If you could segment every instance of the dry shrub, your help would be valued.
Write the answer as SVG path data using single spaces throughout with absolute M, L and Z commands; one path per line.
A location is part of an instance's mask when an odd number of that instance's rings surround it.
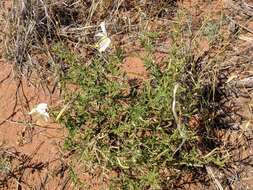
M 92 54 L 94 39 L 94 33 L 101 21 L 106 21 L 110 30 L 112 35 L 116 33 L 121 34 L 135 35 L 144 29 L 144 21 L 150 21 L 159 18 L 172 16 L 174 12 L 173 6 L 176 6 L 176 1 L 168 0 L 159 0 L 159 3 L 152 0 L 142 1 L 124 1 L 120 0 L 114 1 L 110 0 L 100 1 L 91 0 L 85 1 L 69 0 L 65 1 L 51 0 L 24 0 L 20 1 L 14 0 L 12 9 L 9 14 L 5 40 L 6 51 L 6 55 L 14 64 L 19 74 L 24 73 L 35 69 L 41 71 L 42 67 L 45 70 L 50 71 L 54 61 L 50 54 L 52 45 L 58 42 L 66 42 L 70 47 L 74 47 L 82 53 L 84 58 L 89 59 Z

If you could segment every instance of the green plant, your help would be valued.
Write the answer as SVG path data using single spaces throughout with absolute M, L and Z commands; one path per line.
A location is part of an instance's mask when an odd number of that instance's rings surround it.
M 204 142 L 214 143 L 216 139 L 212 127 L 214 120 L 206 117 L 214 111 L 210 106 L 214 100 L 215 92 L 203 96 L 204 86 L 203 76 L 193 77 L 188 75 L 187 69 L 193 72 L 197 72 L 193 62 L 189 64 L 190 58 L 194 55 L 192 51 L 188 49 L 185 44 L 178 40 L 184 28 L 182 24 L 178 22 L 174 27 L 171 37 L 175 43 L 171 47 L 169 54 L 169 60 L 163 63 L 162 67 L 155 66 L 154 58 L 150 52 L 151 42 L 158 36 L 149 34 L 141 39 L 142 44 L 147 48 L 147 54 L 144 59 L 145 65 L 155 83 L 155 86 L 148 80 L 141 83 L 137 81 L 128 81 L 120 67 L 122 58 L 120 53 L 103 58 L 97 55 L 91 59 L 89 64 L 82 63 L 81 59 L 77 58 L 75 53 L 58 45 L 53 49 L 54 54 L 69 65 L 69 70 L 60 78 L 65 96 L 65 102 L 68 107 L 59 120 L 71 132 L 65 142 L 65 149 L 76 151 L 76 159 L 81 162 L 84 170 L 92 173 L 96 171 L 98 175 L 110 176 L 111 173 L 116 173 L 116 177 L 110 179 L 110 189 L 159 189 L 172 187 L 176 184 L 173 180 L 182 177 L 187 170 L 194 173 L 203 172 L 206 165 L 215 165 L 221 167 L 224 163 L 218 151 L 208 154 L 215 146 L 214 144 L 210 146 Z M 199 114 L 202 120 L 196 128 L 190 125 L 189 120 Z M 74 91 L 69 88 L 70 84 L 77 87 Z
M 10 171 L 11 166 L 10 165 L 10 161 L 9 163 L 8 159 L 4 158 L 0 158 L 0 172 L 2 173 L 6 173 Z

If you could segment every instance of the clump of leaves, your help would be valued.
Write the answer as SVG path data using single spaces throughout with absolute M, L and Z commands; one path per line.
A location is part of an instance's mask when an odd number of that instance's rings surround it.
M 75 150 L 78 159 L 83 165 L 84 171 L 106 176 L 114 173 L 110 184 L 112 188 L 129 189 L 160 189 L 177 187 L 176 180 L 182 179 L 187 173 L 200 174 L 204 172 L 206 165 L 222 166 L 224 163 L 214 145 L 210 146 L 216 139 L 211 127 L 213 120 L 209 118 L 202 123 L 198 122 L 197 127 L 192 125 L 190 121 L 194 116 L 202 113 L 206 116 L 215 110 L 209 109 L 215 93 L 208 94 L 207 98 L 203 100 L 203 89 L 207 87 L 202 86 L 199 78 L 191 77 L 191 82 L 187 81 L 186 68 L 196 72 L 195 66 L 188 68 L 192 52 L 187 50 L 185 45 L 176 41 L 181 30 L 180 26 L 175 26 L 177 33 L 171 36 L 175 42 L 170 49 L 169 60 L 163 63 L 161 68 L 156 66 L 152 56 L 148 53 L 145 60 L 145 65 L 152 75 L 150 80 L 141 83 L 136 80 L 128 81 L 120 69 L 121 59 L 117 54 L 104 57 L 97 56 L 92 58 L 89 63 L 85 64 L 66 48 L 55 48 L 54 53 L 70 66 L 61 79 L 64 89 L 67 108 L 59 120 L 71 132 L 65 142 L 65 149 Z M 148 35 L 143 39 L 153 40 Z M 179 86 L 179 90 L 175 90 L 175 86 Z M 208 141 L 210 144 L 202 144 Z M 71 90 L 70 85 L 75 88 Z

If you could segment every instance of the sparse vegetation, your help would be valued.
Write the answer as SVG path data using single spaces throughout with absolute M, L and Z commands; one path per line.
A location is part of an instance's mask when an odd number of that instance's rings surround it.
M 49 91 L 53 88 L 52 93 L 57 87 L 61 92 L 62 104 L 50 109 L 50 113 L 54 120 L 69 131 L 64 141 L 62 151 L 71 153 L 68 159 L 68 174 L 76 189 L 92 189 L 91 184 L 87 183 L 83 177 L 84 173 L 103 182 L 103 189 L 171 189 L 186 188 L 184 184 L 201 182 L 206 187 L 210 186 L 211 182 L 218 186 L 220 182 L 213 177 L 212 168 L 223 170 L 231 164 L 230 146 L 226 146 L 221 137 L 231 125 L 229 120 L 224 117 L 224 110 L 227 93 L 224 84 L 227 77 L 222 74 L 221 63 L 226 59 L 225 50 L 231 48 L 229 36 L 221 32 L 226 22 L 223 12 L 215 20 L 209 15 L 203 17 L 200 26 L 196 28 L 188 11 L 179 7 L 176 1 L 160 0 L 156 2 L 152 1 L 81 1 L 70 0 L 66 2 L 32 0 L 23 4 L 18 1 L 14 1 L 14 6 L 9 19 L 6 36 L 6 57 L 14 63 L 16 72 L 19 76 L 26 75 L 27 79 L 40 81 Z M 122 68 L 122 64 L 132 51 L 141 59 L 145 70 L 148 74 L 147 78 L 138 77 L 130 78 Z M 94 36 L 102 21 L 106 21 L 113 46 L 104 53 L 100 53 L 96 50 Z M 6 159 L 0 157 L 0 172 L 5 171 L 9 163 Z M 157 58 L 157 51 L 165 57 L 161 60 Z M 203 38 L 207 43 L 205 48 L 201 48 Z M 40 79 L 32 79 L 36 71 Z M 169 40 L 169 48 L 163 45 Z
M 177 181 L 182 179 L 187 174 L 191 173 L 196 176 L 205 173 L 205 167 L 210 165 L 220 167 L 224 166 L 225 162 L 224 155 L 216 148 L 220 148 L 219 140 L 215 134 L 215 120 L 218 116 L 213 114 L 218 110 L 216 106 L 216 74 L 209 75 L 208 71 L 211 67 L 213 72 L 218 72 L 218 67 L 212 63 L 208 65 L 204 62 L 200 63 L 192 58 L 194 54 L 193 48 L 187 49 L 187 42 L 183 41 L 182 35 L 185 31 L 185 23 L 181 22 L 183 16 L 179 14 L 175 24 L 167 37 L 172 39 L 173 43 L 168 51 L 168 59 L 158 65 L 152 55 L 155 51 L 153 45 L 160 34 L 150 32 L 141 37 L 141 42 L 145 48 L 143 61 L 150 74 L 150 79 L 146 81 L 141 81 L 137 79 L 129 81 L 122 71 L 120 67 L 122 61 L 120 57 L 113 53 L 106 57 L 95 56 L 91 59 L 89 64 L 83 64 L 82 59 L 77 57 L 77 53 L 66 48 L 65 44 L 57 44 L 53 49 L 53 55 L 59 58 L 59 63 L 63 62 L 70 66 L 60 79 L 64 94 L 66 109 L 59 120 L 70 132 L 65 143 L 65 148 L 70 151 L 75 150 L 77 159 L 85 172 L 105 177 L 112 174 L 116 176 L 108 178 L 111 189 L 165 189 L 177 187 Z M 198 114 L 199 120 L 194 125 L 190 122 Z M 198 67 L 203 67 L 198 71 L 194 70 Z M 202 70 L 203 75 L 196 75 Z M 69 87 L 74 85 L 74 89 Z

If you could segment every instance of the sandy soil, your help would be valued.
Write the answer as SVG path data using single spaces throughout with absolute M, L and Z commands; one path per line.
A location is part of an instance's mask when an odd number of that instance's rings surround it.
M 51 106 L 57 104 L 59 95 L 57 94 L 52 96 L 41 88 L 35 87 L 24 80 L 20 81 L 16 80 L 13 75 L 12 66 L 1 61 L 0 80 L 3 81 L 0 86 L 0 132 L 0 144 L 5 148 L 15 150 L 14 152 L 18 152 L 18 157 L 30 157 L 29 164 L 32 165 L 36 165 L 33 167 L 28 167 L 22 171 L 22 178 L 21 175 L 19 181 L 24 181 L 28 184 L 25 186 L 37 187 L 41 186 L 46 177 L 48 182 L 44 184 L 50 185 L 50 187 L 58 187 L 58 182 L 53 174 L 57 168 L 61 167 L 61 161 L 62 155 L 59 148 L 63 141 L 65 134 L 64 129 L 51 121 L 47 122 L 39 122 L 28 114 L 29 110 L 39 103 L 44 102 Z M 38 163 L 41 167 L 38 169 L 35 168 Z M 8 189 L 12 189 L 12 187 L 8 187 Z M 20 84 L 19 88 L 16 87 Z M 29 123 L 24 123 L 26 121 Z M 30 171 L 34 170 L 34 172 Z
M 27 113 L 37 104 L 43 102 L 48 103 L 49 107 L 54 107 L 60 103 L 59 93 L 52 94 L 40 86 L 33 86 L 30 82 L 23 79 L 21 81 L 16 79 L 13 73 L 12 66 L 7 63 L 0 54 L 0 64 L 1 68 L 0 73 L 0 146 L 9 152 L 16 155 L 13 164 L 13 168 L 21 163 L 26 167 L 15 174 L 17 178 L 12 180 L 8 183 L 9 187 L 2 187 L 5 189 L 74 189 L 71 185 L 70 180 L 65 174 L 67 169 L 66 162 L 67 157 L 62 152 L 60 147 L 67 132 L 60 126 L 56 124 L 51 120 L 48 122 L 38 122 L 35 118 L 31 118 Z M 240 127 L 241 130 L 235 131 L 230 131 L 224 138 L 227 144 L 233 142 L 238 142 L 238 149 L 234 151 L 237 158 L 247 160 L 252 153 L 252 146 L 248 146 L 253 140 L 247 141 L 245 135 L 252 140 L 252 93 L 246 89 L 247 98 L 235 98 L 230 103 L 240 104 L 238 113 L 244 117 Z M 226 172 L 226 178 L 231 184 L 231 189 L 253 189 L 253 181 L 252 177 L 253 171 L 252 166 L 239 162 L 232 167 L 230 174 Z M 211 12 L 219 15 L 223 8 L 222 1 L 214 1 L 211 3 L 203 3 L 204 1 L 193 0 L 185 1 L 180 5 L 186 9 L 192 11 L 193 21 L 194 26 L 199 27 L 201 20 L 201 14 Z M 143 80 L 148 79 L 149 74 L 145 69 L 140 53 L 128 56 L 122 63 L 122 68 L 126 73 L 130 79 L 139 79 Z M 253 68 L 236 66 L 231 72 L 229 77 L 234 76 L 239 79 L 252 74 Z M 249 42 L 244 40 L 236 42 L 234 51 L 242 50 L 249 46 Z M 206 39 L 200 43 L 200 53 L 209 49 L 209 45 Z M 99 189 L 100 184 L 84 174 L 83 178 L 92 181 L 94 189 Z M 165 53 L 157 53 L 155 56 L 159 62 L 164 58 Z M 202 185 L 198 185 L 191 186 L 187 186 L 186 189 L 203 189 Z M 216 172 L 215 176 L 222 181 L 224 180 L 224 175 Z M 248 22 L 247 26 L 251 31 L 253 28 L 253 22 Z M 241 56 L 245 56 L 252 55 L 252 50 L 243 54 L 243 51 Z M 6 8 L 10 7 L 10 1 L 2 1 L 7 3 L 3 6 Z M 249 32 L 244 35 L 252 37 L 252 33 Z M 235 66 L 232 62 L 230 66 Z M 28 124 L 23 122 L 28 120 Z M 26 160 L 25 164 L 22 160 Z
M 46 103 L 51 107 L 58 105 L 60 100 L 58 91 L 53 94 L 41 86 L 35 85 L 24 79 L 17 79 L 14 74 L 13 68 L 11 64 L 4 60 L 1 46 L 0 53 L 0 129 L 0 141 L 1 151 L 3 150 L 6 154 L 11 155 L 12 159 L 11 167 L 14 172 L 14 176 L 13 179 L 7 181 L 6 186 L 0 187 L 2 189 L 66 189 L 69 179 L 64 179 L 64 157 L 60 147 L 66 134 L 63 128 L 52 121 L 46 122 L 41 121 L 28 115 L 29 111 L 39 103 L 43 102 Z M 11 1 L 7 1 L 0 2 L 2 10 L 6 10 L 11 7 Z M 4 25 L 2 12 L 1 14 L 1 24 Z

